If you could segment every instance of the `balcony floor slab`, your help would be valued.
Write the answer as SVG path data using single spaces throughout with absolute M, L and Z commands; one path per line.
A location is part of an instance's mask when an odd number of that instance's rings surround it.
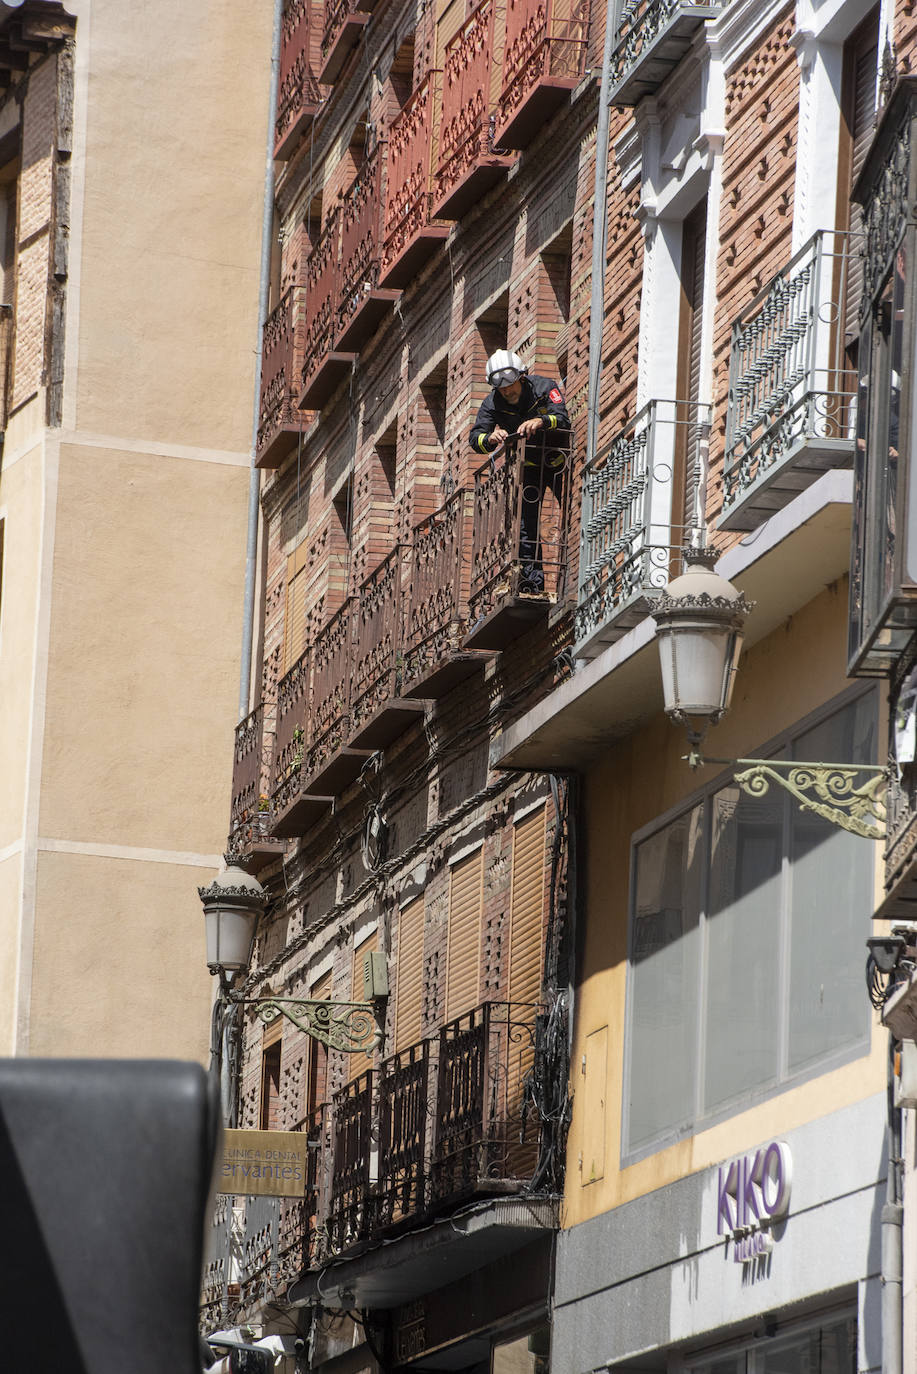
M 403 696 L 410 698 L 436 700 L 448 694 L 453 688 L 482 670 L 491 657 L 490 653 L 470 651 L 452 653 L 426 668 L 403 686 Z
M 343 329 L 337 341 L 337 348 L 341 350 L 358 350 L 360 346 L 368 340 L 399 298 L 401 294 L 400 290 L 376 288 L 368 292 L 361 301 L 360 305 Z
M 849 468 L 853 462 L 854 443 L 852 439 L 824 439 L 814 435 L 802 439 L 789 450 L 781 461 L 770 466 L 748 486 L 721 516 L 717 523 L 719 529 L 747 532 L 757 528 L 820 478 L 826 470 Z
M 423 714 L 424 706 L 422 701 L 400 697 L 387 699 L 351 736 L 350 745 L 355 748 L 373 751 L 386 747 L 402 734 Z
M 497 123 L 494 135 L 495 145 L 516 150 L 523 150 L 541 130 L 545 124 L 569 99 L 570 93 L 578 84 L 580 78 L 555 78 L 546 76 L 539 79 L 526 95 L 520 105 L 503 124 Z
M 648 616 L 565 681 L 493 741 L 490 766 L 532 771 L 587 771 L 603 751 L 663 710 L 663 696 L 654 621 Z M 852 472 L 831 470 L 776 515 L 751 543 L 734 545 L 717 564 L 716 571 L 758 604 L 748 622 L 745 641 L 750 648 L 847 572 L 849 568 Z
M 350 370 L 357 356 L 356 352 L 343 352 L 333 351 L 326 354 L 313 374 L 309 379 L 297 403 L 299 410 L 320 410 L 326 403 Z
M 361 11 L 354 11 L 346 16 L 337 33 L 317 77 L 320 84 L 331 85 L 338 79 L 346 64 L 351 51 L 359 42 L 364 28 L 369 22 L 371 14 Z
M 386 288 L 404 288 L 414 280 L 420 270 L 433 255 L 443 246 L 451 231 L 450 225 L 426 225 L 415 234 L 391 262 L 380 274 L 380 286 Z
M 454 220 L 460 219 L 474 206 L 501 180 L 515 159 L 515 155 L 501 155 L 495 154 L 477 162 L 464 176 L 460 178 L 440 200 L 435 202 L 432 208 L 433 217 Z
M 508 597 L 473 625 L 463 641 L 463 647 L 470 650 L 501 651 L 511 642 L 525 633 L 537 622 L 546 618 L 555 605 L 551 598 Z
M 374 1309 L 391 1309 L 457 1281 L 488 1264 L 506 1259 L 540 1237 L 546 1237 L 557 1227 L 558 1205 L 556 1198 L 494 1198 L 403 1235 L 385 1247 L 384 1257 L 376 1250 L 329 1264 L 323 1270 L 310 1272 L 290 1289 L 287 1299 L 296 1307 L 316 1303 L 333 1310 L 356 1306 Z
M 639 54 L 621 80 L 612 89 L 608 102 L 614 106 L 635 106 L 644 95 L 654 93 L 686 54 L 698 29 L 706 20 L 718 18 L 721 8 L 720 4 L 710 5 L 680 4 L 672 18 Z
M 320 794 L 324 797 L 337 797 L 357 778 L 364 764 L 373 751 L 365 749 L 358 749 L 348 745 L 333 752 L 325 762 L 310 775 L 306 783 L 309 795 Z
M 312 792 L 302 792 L 274 822 L 273 832 L 282 846 L 283 839 L 303 836 L 334 804 L 334 795 L 319 795 Z

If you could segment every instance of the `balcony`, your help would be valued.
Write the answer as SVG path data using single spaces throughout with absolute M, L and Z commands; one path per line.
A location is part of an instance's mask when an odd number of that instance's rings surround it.
M 733 323 L 721 528 L 747 531 L 756 528 L 829 469 L 852 465 L 856 424 L 856 375 L 845 355 L 844 311 L 851 265 L 858 254 L 849 234 L 820 230 Z
M 262 703 L 236 726 L 235 738 L 229 846 L 243 856 L 250 871 L 256 873 L 283 853 L 284 844 L 272 836 L 273 816 L 268 796 L 268 782 L 273 751 L 273 732 L 265 729 L 265 708 Z
M 544 619 L 565 594 L 570 463 L 569 436 L 556 436 L 555 440 L 512 441 L 497 451 L 475 474 L 469 615 L 471 628 L 464 641 L 465 649 L 500 650 L 538 621 Z
M 575 623 L 575 656 L 591 659 L 646 617 L 645 600 L 663 588 L 675 570 L 675 562 L 687 532 L 683 512 L 686 504 L 684 480 L 676 481 L 677 474 L 705 472 L 710 429 L 710 408 L 677 401 L 652 400 L 583 471 L 580 587 Z
M 385 748 L 423 713 L 423 702 L 413 699 L 407 700 L 401 695 L 403 614 L 402 593 L 407 550 L 397 546 L 361 587 L 357 605 L 350 710 L 349 744 L 357 748 L 373 750 Z
M 379 281 L 385 287 L 405 287 L 412 281 L 421 267 L 449 236 L 449 225 L 432 222 L 430 215 L 432 184 L 432 156 L 434 117 L 440 89 L 441 72 L 431 70 L 392 123 L 388 140 L 387 192 L 384 221 L 384 238 Z
M 493 53 L 495 7 L 494 0 L 483 0 L 446 46 L 443 75 L 442 108 L 439 139 L 439 156 L 434 178 L 432 212 L 435 217 L 458 220 L 499 181 L 513 161 L 513 156 L 494 150 L 490 95 Z
M 335 343 L 337 349 L 356 350 L 367 340 L 400 295 L 398 290 L 379 287 L 379 274 L 381 247 L 381 184 L 382 150 L 378 147 L 365 162 L 345 195 L 341 212 L 341 259 L 338 294 L 339 298 L 339 318 Z
M 499 147 L 523 149 L 547 121 L 567 100 L 583 74 L 586 52 L 586 13 L 571 15 L 572 0 L 510 0 L 507 10 L 502 89 L 496 110 L 495 141 Z
M 277 468 L 295 445 L 301 427 L 301 417 L 297 404 L 302 362 L 301 342 L 297 345 L 297 332 L 301 341 L 305 321 L 305 288 L 296 286 L 288 289 L 278 305 L 267 318 L 263 332 L 262 363 L 256 458 L 258 468 Z
M 350 370 L 357 353 L 335 351 L 336 336 L 339 327 L 340 271 L 340 206 L 329 217 L 328 223 L 308 259 L 306 293 L 306 327 L 304 333 L 304 363 L 301 376 L 303 388 L 297 403 L 301 409 L 319 410 Z
M 722 1 L 706 4 L 690 4 L 675 0 L 626 0 L 618 26 L 617 41 L 612 57 L 611 104 L 623 106 L 635 106 L 641 98 L 656 91 L 687 52 L 695 35 L 705 22 L 716 17 L 723 7 Z
M 414 528 L 404 639 L 403 694 L 435 700 L 481 669 L 489 656 L 461 648 L 468 629 L 469 572 L 472 535 L 473 496 L 470 491 L 460 490 L 443 507 Z
M 282 838 L 302 835 L 332 805 L 333 797 L 308 793 L 303 786 L 304 778 L 303 767 L 310 742 L 311 652 L 308 648 L 281 680 L 278 687 L 277 728 L 273 766 L 271 805 L 274 818 L 273 834 Z
M 303 131 L 321 104 L 320 92 L 310 65 L 310 22 L 311 0 L 287 0 L 284 8 L 282 32 L 277 115 L 275 125 L 274 158 L 283 161 L 289 157 Z
M 304 759 L 302 790 L 310 796 L 337 796 L 356 778 L 372 751 L 348 746 L 345 742 L 349 738 L 355 620 L 359 604 L 352 598 L 347 600 L 316 638 L 312 648 L 311 736 Z
M 321 68 L 317 77 L 322 84 L 330 85 L 337 81 L 347 62 L 351 52 L 361 40 L 362 34 L 371 17 L 372 0 L 330 0 L 325 12 L 326 16 L 321 45 Z

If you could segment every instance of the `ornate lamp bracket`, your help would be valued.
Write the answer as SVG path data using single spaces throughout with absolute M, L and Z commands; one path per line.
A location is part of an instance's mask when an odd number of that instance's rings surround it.
M 884 792 L 889 780 L 889 768 L 876 765 L 847 765 L 776 760 L 735 759 L 735 781 L 747 795 L 762 797 L 773 783 L 791 794 L 803 809 L 817 814 L 835 825 L 861 837 L 877 840 L 886 839 L 886 807 Z
M 284 1016 L 306 1035 L 323 1043 L 329 1048 L 349 1053 L 363 1049 L 369 1058 L 382 1041 L 383 1030 L 375 1003 L 269 997 L 258 999 L 243 999 L 247 1005 L 254 1005 L 260 1019 L 267 1024 L 274 1022 L 278 1016 Z

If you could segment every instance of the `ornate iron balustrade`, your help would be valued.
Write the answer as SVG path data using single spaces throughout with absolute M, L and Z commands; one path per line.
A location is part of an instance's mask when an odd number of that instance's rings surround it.
M 310 741 L 311 654 L 308 647 L 278 685 L 277 719 L 272 778 L 271 805 L 275 820 L 275 834 L 295 833 L 287 825 L 295 818 L 289 814 L 296 806 L 301 794 L 302 772 Z
M 278 467 L 294 442 L 300 428 L 301 418 L 297 405 L 302 364 L 302 348 L 297 336 L 302 334 L 305 323 L 305 287 L 294 286 L 289 288 L 265 322 L 263 333 L 261 385 L 260 391 L 256 462 L 259 467 Z
M 473 494 L 467 490 L 458 490 L 442 508 L 415 527 L 412 548 L 409 591 L 406 599 L 403 679 L 406 692 L 438 670 L 444 670 L 449 660 L 460 652 L 468 621 L 469 576 L 472 535 Z
M 355 599 L 348 599 L 318 635 L 312 648 L 311 736 L 304 767 L 305 777 L 310 777 L 319 771 L 333 753 L 343 745 L 349 729 L 349 720 Z
M 405 550 L 398 545 L 361 586 L 356 606 L 355 643 L 350 704 L 350 733 L 356 732 L 390 699 L 399 695 L 401 686 L 402 596 L 402 580 Z
M 425 1040 L 385 1060 L 378 1073 L 379 1093 L 378 1110 L 379 1167 L 374 1206 L 374 1230 L 378 1232 L 408 1218 L 422 1214 L 425 1208 L 428 1170 L 430 1123 L 428 1110 L 430 1097 L 431 1041 Z
M 336 347 L 347 349 L 358 347 L 373 331 L 399 295 L 398 291 L 379 288 L 379 276 L 381 249 L 381 186 L 383 161 L 386 144 L 382 142 L 365 162 L 345 195 L 342 207 L 341 259 Z
M 495 452 L 475 474 L 469 616 L 472 622 L 493 612 L 506 598 L 515 598 L 530 591 L 539 595 L 537 584 L 543 582 L 543 600 L 556 601 L 563 593 L 565 584 L 570 461 L 569 434 L 546 439 L 514 440 Z
M 846 357 L 844 309 L 852 260 L 857 250 L 850 234 L 819 230 L 733 323 L 721 527 L 733 529 L 753 529 L 829 468 L 851 464 L 856 422 L 856 373 Z
M 495 7 L 494 0 L 483 0 L 447 44 L 444 59 L 439 147 L 433 190 L 433 215 L 457 219 L 498 180 L 512 161 L 512 157 L 496 152 L 493 141 L 490 89 L 493 54 Z
M 289 155 L 306 124 L 320 106 L 321 94 L 311 68 L 312 35 L 310 19 L 312 10 L 311 0 L 287 0 L 283 12 L 277 117 L 275 123 L 274 158 L 283 159 Z
M 274 1289 L 276 1282 L 279 1207 L 277 1199 L 266 1197 L 248 1197 L 245 1208 L 239 1272 L 239 1306 L 243 1311 L 268 1296 Z
M 369 20 L 374 0 L 331 0 L 325 11 L 325 21 L 321 44 L 321 67 L 318 79 L 324 84 L 331 84 L 337 80 L 346 63 L 350 51 L 360 39 L 363 29 Z
M 534 1056 L 536 1008 L 506 1003 L 486 1003 L 445 1026 L 440 1033 L 436 1112 L 431 1170 L 431 1196 L 434 1204 L 480 1191 L 496 1181 L 531 1176 L 536 1166 L 538 1151 L 537 1131 L 525 1142 L 525 1078 Z
M 667 584 L 675 558 L 688 532 L 682 512 L 690 503 L 685 488 L 706 470 L 710 428 L 710 408 L 676 401 L 652 400 L 583 471 L 580 587 L 575 622 L 576 655 L 590 658 L 645 616 L 643 598 Z M 688 477 L 676 484 L 676 472 Z
M 336 1254 L 363 1238 L 369 1229 L 372 1213 L 370 1197 L 373 1099 L 373 1071 L 369 1070 L 335 1094 L 333 1100 L 333 1169 L 330 1191 L 330 1204 L 326 1228 L 326 1236 L 329 1252 Z
M 229 842 L 229 848 L 246 857 L 252 871 L 256 872 L 274 857 L 282 852 L 282 845 L 273 838 L 274 812 L 270 796 L 275 734 L 274 730 L 275 710 L 273 704 L 262 703 L 237 726 L 235 732 L 234 761 Z
M 680 0 L 625 0 L 617 32 L 618 41 L 612 56 L 612 103 L 633 105 L 643 96 L 656 90 L 688 49 L 693 35 L 706 20 L 717 17 L 724 0 L 712 0 L 705 4 L 684 3 Z
M 393 122 L 389 130 L 388 142 L 387 193 L 384 214 L 380 282 L 383 286 L 404 287 L 410 282 L 420 266 L 448 236 L 449 226 L 431 222 L 432 167 L 434 118 L 440 96 L 442 72 L 430 71 Z
M 577 84 L 584 70 L 588 15 L 586 7 L 578 4 L 574 10 L 570 0 L 509 0 L 507 7 L 502 91 L 496 108 L 495 139 L 500 146 L 523 149 Z
M 339 354 L 334 352 L 340 317 L 339 304 L 340 282 L 341 206 L 336 206 L 329 217 L 327 224 L 307 262 L 306 321 L 304 333 L 304 363 L 301 374 L 303 390 L 299 398 L 300 407 L 319 408 L 325 401 L 342 374 L 352 363 L 355 354 Z

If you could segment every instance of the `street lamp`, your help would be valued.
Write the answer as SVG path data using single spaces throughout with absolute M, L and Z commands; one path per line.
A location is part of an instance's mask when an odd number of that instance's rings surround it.
M 261 1020 L 269 1024 L 282 1014 L 305 1034 L 331 1048 L 350 1053 L 362 1048 L 370 1057 L 383 1038 L 383 1000 L 389 995 L 384 954 L 365 955 L 364 985 L 367 1001 L 353 1002 L 276 997 L 249 998 L 231 986 L 235 978 L 248 970 L 258 921 L 267 905 L 268 895 L 260 883 L 237 863 L 232 853 L 224 855 L 224 864 L 211 886 L 197 889 L 204 909 L 208 969 L 221 980 L 217 1011 L 227 1003 L 254 1007 Z
M 717 554 L 706 547 L 685 549 L 686 572 L 672 581 L 649 607 L 657 627 L 666 715 L 687 730 L 690 751 L 686 758 L 692 769 L 706 762 L 738 765 L 734 780 L 748 795 L 761 797 L 773 783 L 787 791 L 806 809 L 853 833 L 871 839 L 885 839 L 885 802 L 880 795 L 889 780 L 886 767 L 816 763 L 770 759 L 704 759 L 700 750 L 707 729 L 721 719 L 729 707 L 735 674 L 742 645 L 745 619 L 754 607 L 732 584 L 712 571 Z

